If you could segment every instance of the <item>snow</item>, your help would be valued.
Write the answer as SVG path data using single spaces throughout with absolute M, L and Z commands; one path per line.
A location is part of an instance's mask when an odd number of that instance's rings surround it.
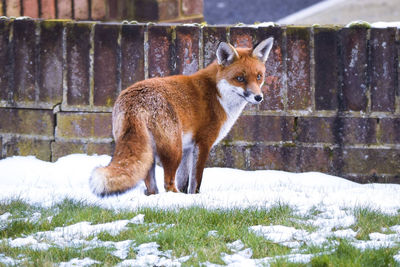
M 280 171 L 246 171 L 224 168 L 209 168 L 205 170 L 200 194 L 191 195 L 165 192 L 163 184 L 163 169 L 157 166 L 156 171 L 157 182 L 160 194 L 149 196 L 144 195 L 145 186 L 143 182 L 125 194 L 100 199 L 90 191 L 88 180 L 94 167 L 107 165 L 111 158 L 107 156 L 75 154 L 61 158 L 55 163 L 44 162 L 33 157 L 13 157 L 0 160 L 0 186 L 2 190 L 0 202 L 17 199 L 45 207 L 49 207 L 62 201 L 67 198 L 102 207 L 117 210 L 125 209 L 134 210 L 145 207 L 164 209 L 174 209 L 197 206 L 209 209 L 258 208 L 269 208 L 279 204 L 286 204 L 293 208 L 298 216 L 307 216 L 307 220 L 298 223 L 314 227 L 313 231 L 281 225 L 258 225 L 249 227 L 249 231 L 253 232 L 271 241 L 291 248 L 291 254 L 260 259 L 252 259 L 253 252 L 240 240 L 226 244 L 231 253 L 222 253 L 221 258 L 228 266 L 248 266 L 267 265 L 279 258 L 298 263 L 307 263 L 314 255 L 300 253 L 302 245 L 326 246 L 332 237 L 348 239 L 353 246 L 363 250 L 397 246 L 400 242 L 400 226 L 392 226 L 382 232 L 389 231 L 389 234 L 371 233 L 368 240 L 357 240 L 355 231 L 349 228 L 357 221 L 351 211 L 357 208 L 368 208 L 389 214 L 397 214 L 400 207 L 400 184 L 358 184 L 342 178 L 315 172 L 305 173 L 291 173 Z M 99 247 L 106 247 L 112 249 L 112 254 L 123 260 L 118 266 L 151 266 L 156 265 L 179 266 L 194 255 L 174 259 L 171 251 L 159 251 L 159 245 L 155 242 L 137 245 L 133 239 L 116 242 L 97 240 L 96 233 L 107 232 L 114 236 L 127 229 L 128 224 L 144 224 L 144 215 L 140 214 L 129 220 L 121 220 L 100 224 L 82 222 L 22 237 L 0 241 L 0 245 L 5 242 L 12 247 L 28 247 L 38 250 L 46 250 L 52 247 L 75 247 L 82 246 L 88 249 Z M 88 266 L 97 262 L 88 258 L 59 263 L 63 266 Z M 175 225 L 160 225 L 149 222 L 150 234 L 156 234 Z M 0 214 L 0 230 L 14 219 L 10 212 Z M 13 259 L 0 253 L 0 264 L 12 265 L 20 263 L 22 259 Z M 35 213 L 26 220 L 37 222 L 41 217 L 41 213 Z M 130 248 L 136 252 L 136 259 L 127 259 Z M 218 231 L 209 231 L 208 236 L 219 237 Z M 400 253 L 393 258 L 400 263 Z M 205 266 L 216 266 L 206 262 Z M 47 218 L 50 222 L 52 217 Z

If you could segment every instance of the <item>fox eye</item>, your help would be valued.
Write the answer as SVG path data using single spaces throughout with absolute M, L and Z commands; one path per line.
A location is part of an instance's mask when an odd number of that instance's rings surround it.
M 263 75 L 259 74 L 257 76 L 257 80 L 261 80 L 262 76 Z
M 236 79 L 238 82 L 244 82 L 244 77 L 242 76 L 237 76 Z

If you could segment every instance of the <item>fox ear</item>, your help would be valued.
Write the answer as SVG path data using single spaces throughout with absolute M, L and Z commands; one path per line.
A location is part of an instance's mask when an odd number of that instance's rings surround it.
M 273 45 L 273 41 L 274 41 L 273 37 L 271 37 L 269 38 L 264 40 L 256 46 L 253 50 L 252 54 L 253 56 L 258 58 L 261 61 L 265 63 L 267 59 Z
M 217 60 L 219 65 L 227 66 L 231 64 L 236 58 L 239 58 L 239 56 L 235 48 L 231 45 L 227 43 L 223 42 L 221 42 L 218 47 L 216 52 Z

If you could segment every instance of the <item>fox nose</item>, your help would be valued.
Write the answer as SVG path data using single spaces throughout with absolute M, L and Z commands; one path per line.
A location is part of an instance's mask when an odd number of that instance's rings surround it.
M 257 102 L 261 102 L 263 99 L 264 98 L 260 95 L 255 95 L 254 98 Z

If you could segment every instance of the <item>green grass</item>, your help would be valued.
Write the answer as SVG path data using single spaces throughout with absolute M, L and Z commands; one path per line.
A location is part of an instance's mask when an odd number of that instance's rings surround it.
M 104 241 L 115 241 L 134 240 L 136 247 L 142 243 L 155 242 L 160 246 L 159 251 L 166 251 L 171 250 L 174 257 L 192 256 L 183 266 L 197 266 L 203 262 L 211 262 L 217 264 L 225 264 L 221 258 L 221 253 L 233 254 L 226 244 L 240 239 L 244 244 L 246 248 L 251 248 L 253 252 L 253 259 L 286 255 L 292 253 L 290 248 L 272 242 L 249 231 L 249 226 L 260 225 L 283 225 L 314 232 L 316 228 L 307 225 L 306 220 L 311 216 L 319 215 L 317 210 L 311 210 L 309 215 L 303 218 L 296 216 L 293 209 L 287 205 L 279 203 L 269 209 L 252 209 L 208 210 L 204 208 L 196 207 L 172 210 L 143 209 L 136 211 L 115 211 L 87 205 L 84 203 L 67 200 L 51 208 L 43 208 L 30 205 L 18 200 L 0 203 L 0 215 L 8 212 L 12 214 L 10 218 L 11 223 L 0 223 L 0 240 L 14 239 L 31 235 L 40 231 L 51 231 L 58 227 L 66 226 L 85 221 L 97 224 L 121 220 L 130 219 L 139 214 L 145 214 L 144 224 L 129 224 L 128 229 L 115 236 L 105 232 L 87 238 L 88 241 L 94 238 Z M 399 253 L 400 247 L 370 250 L 363 252 L 353 247 L 348 241 L 337 239 L 338 244 L 323 248 L 302 246 L 302 253 L 308 253 L 316 255 L 309 264 L 293 264 L 282 258 L 274 260 L 273 266 L 397 266 L 393 256 Z M 21 264 L 25 266 L 49 266 L 76 258 L 82 259 L 86 257 L 96 260 L 107 266 L 118 264 L 122 260 L 111 254 L 112 249 L 103 247 L 90 249 L 82 247 L 53 247 L 46 251 L 35 250 L 28 248 L 12 248 L 5 242 L 1 242 L 0 247 L 0 253 L 15 259 L 22 258 L 27 260 Z M 393 225 L 400 225 L 400 214 L 389 216 L 370 209 L 361 208 L 352 211 L 358 222 L 351 228 L 359 233 L 357 238 L 366 240 L 370 232 L 382 232 L 382 227 L 389 227 Z M 131 247 L 127 259 L 135 258 L 137 251 Z M 26 221 L 35 214 L 40 214 L 36 220 Z M 216 231 L 217 235 L 210 235 L 209 231 Z

